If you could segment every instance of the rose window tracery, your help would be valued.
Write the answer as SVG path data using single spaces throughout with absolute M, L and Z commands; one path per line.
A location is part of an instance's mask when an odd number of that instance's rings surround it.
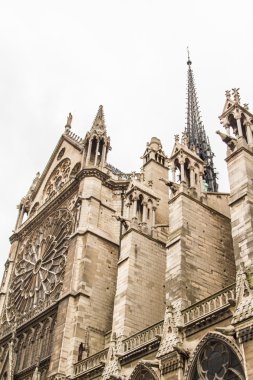
M 54 170 L 46 184 L 45 189 L 45 200 L 47 200 L 60 191 L 63 186 L 67 181 L 69 177 L 70 171 L 71 161 L 69 158 L 65 158 L 60 162 Z
M 9 321 L 16 317 L 24 315 L 39 306 L 54 296 L 54 300 L 60 294 L 66 259 L 69 242 L 69 236 L 72 231 L 72 214 L 66 209 L 60 209 L 51 216 L 22 244 L 18 253 L 16 266 L 15 266 L 7 303 L 7 317 Z

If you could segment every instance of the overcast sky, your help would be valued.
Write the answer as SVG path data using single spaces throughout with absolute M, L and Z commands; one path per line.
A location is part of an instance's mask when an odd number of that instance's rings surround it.
M 189 44 L 203 122 L 210 139 L 212 148 L 216 155 L 215 164 L 220 174 L 220 192 L 229 190 L 224 160 L 226 149 L 215 132 L 220 126 L 218 118 L 224 105 L 226 88 L 240 87 L 241 100 L 253 106 L 252 79 L 252 59 L 253 55 L 252 32 L 252 1 L 214 0 L 210 1 L 196 0 L 175 1 L 165 0 L 79 0 L 22 1 L 0 0 L 0 48 L 1 54 L 0 65 L 1 171 L 2 175 L 0 219 L 0 274 L 9 252 L 9 237 L 16 221 L 17 213 L 16 206 L 27 191 L 37 171 L 42 172 L 62 132 L 69 112 L 73 114 L 72 130 L 82 137 L 91 126 L 99 105 L 103 103 L 108 132 L 111 137 L 112 147 L 108 161 L 123 171 L 138 171 L 141 165 L 140 157 L 145 149 L 146 143 L 153 136 L 159 137 L 167 154 L 171 153 L 175 134 L 182 132 L 185 126 L 187 58 L 186 48 Z

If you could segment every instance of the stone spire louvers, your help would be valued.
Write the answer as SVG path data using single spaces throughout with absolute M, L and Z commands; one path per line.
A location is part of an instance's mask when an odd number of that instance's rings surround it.
M 187 91 L 187 118 L 185 131 L 188 137 L 188 148 L 194 148 L 199 156 L 205 163 L 205 172 L 203 178 L 207 184 L 207 191 L 214 192 L 218 191 L 217 176 L 214 166 L 213 161 L 213 157 L 214 155 L 211 149 L 210 143 L 205 131 L 204 126 L 201 120 L 200 113 L 194 80 L 193 72 L 191 67 L 192 63 L 188 52 L 188 59 L 187 63 L 188 67 L 188 76 Z

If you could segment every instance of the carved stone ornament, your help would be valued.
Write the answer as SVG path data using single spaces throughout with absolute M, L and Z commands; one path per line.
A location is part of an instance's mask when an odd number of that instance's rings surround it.
M 108 352 L 107 362 L 103 372 L 102 380 L 108 380 L 112 378 L 116 379 L 121 377 L 119 375 L 120 373 L 121 367 L 118 358 L 118 354 L 120 350 L 121 345 L 122 337 L 119 337 L 117 340 L 115 334 L 113 334 L 110 344 Z
M 53 196 L 58 193 L 69 178 L 70 171 L 71 161 L 69 158 L 65 158 L 60 162 L 54 170 L 46 184 L 45 189 L 45 201 L 46 201 Z
M 236 299 L 237 297 L 236 309 L 234 313 L 232 321 L 232 325 L 246 320 L 252 316 L 253 310 L 253 267 L 246 267 L 242 264 L 237 274 L 236 283 Z
M 61 209 L 56 211 L 46 219 L 44 223 L 36 230 L 21 244 L 17 257 L 17 262 L 14 270 L 10 288 L 7 298 L 7 309 L 6 307 L 7 318 L 9 322 L 25 315 L 35 309 L 40 308 L 51 299 L 58 299 L 61 290 L 67 253 L 69 242 L 69 236 L 72 231 L 72 214 L 66 209 Z
M 177 346 L 182 346 L 183 341 L 182 340 L 182 336 L 179 325 L 181 324 L 181 315 L 179 309 L 178 311 L 168 302 L 166 307 L 164 324 L 163 331 L 162 339 L 160 345 L 157 355 L 158 359 L 159 358 L 175 350 Z

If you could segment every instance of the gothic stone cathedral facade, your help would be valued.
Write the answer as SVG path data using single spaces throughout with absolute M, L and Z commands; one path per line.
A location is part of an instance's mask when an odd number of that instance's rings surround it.
M 144 150 L 142 171 L 129 174 L 123 173 L 106 162 L 111 143 L 105 126 L 103 110 L 101 106 L 90 130 L 83 140 L 71 131 L 72 115 L 69 115 L 65 129 L 42 174 L 36 176 L 26 196 L 21 200 L 17 223 L 11 239 L 11 248 L 1 287 L 0 301 L 1 317 L 0 340 L 0 378 L 6 380 L 72 379 L 81 380 L 95 379 L 150 380 L 253 380 L 253 136 L 253 117 L 246 104 L 241 105 L 238 89 L 226 93 L 226 101 L 220 119 L 225 130 L 218 132 L 225 145 L 231 194 L 219 193 L 211 148 L 200 118 L 190 59 L 188 59 L 188 74 L 187 124 L 181 140 L 177 135 L 170 158 L 165 155 L 159 138 L 153 137 Z

